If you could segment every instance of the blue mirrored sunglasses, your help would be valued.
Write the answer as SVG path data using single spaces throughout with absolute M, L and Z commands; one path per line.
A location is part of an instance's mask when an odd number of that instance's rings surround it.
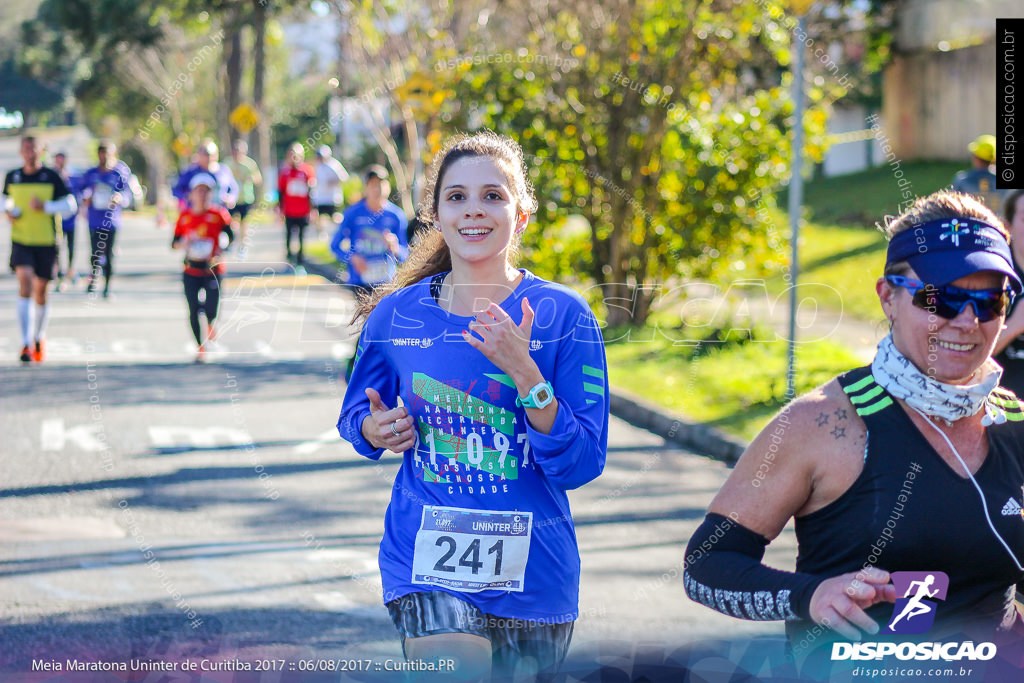
M 1013 291 L 1009 288 L 973 289 L 966 289 L 949 285 L 938 287 L 926 285 L 921 281 L 898 275 L 886 275 L 885 280 L 893 286 L 905 288 L 912 296 L 913 305 L 947 319 L 954 319 L 969 305 L 973 307 L 977 319 L 981 322 L 988 322 L 1005 313 L 1014 297 Z

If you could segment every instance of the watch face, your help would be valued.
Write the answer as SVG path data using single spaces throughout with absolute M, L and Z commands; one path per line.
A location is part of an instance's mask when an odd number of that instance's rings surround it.
M 535 395 L 535 401 L 540 404 L 544 404 L 548 402 L 551 397 L 550 393 L 546 387 L 542 387 Z

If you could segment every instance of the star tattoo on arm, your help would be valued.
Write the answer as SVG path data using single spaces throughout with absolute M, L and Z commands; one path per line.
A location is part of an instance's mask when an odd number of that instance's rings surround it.
M 841 438 L 845 437 L 846 428 L 836 425 L 830 433 L 837 440 Z
M 829 423 L 829 415 L 823 412 L 816 418 L 817 426 L 821 427 Z
M 837 421 L 847 419 L 847 408 L 836 408 L 833 414 L 836 416 Z

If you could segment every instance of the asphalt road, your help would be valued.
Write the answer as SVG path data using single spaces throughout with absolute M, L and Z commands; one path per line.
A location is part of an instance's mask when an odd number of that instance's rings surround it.
M 401 679 L 383 670 L 402 659 L 400 644 L 383 608 L 376 555 L 398 456 L 374 463 L 357 456 L 333 429 L 344 390 L 343 361 L 351 351 L 349 293 L 314 276 L 296 276 L 281 259 L 280 227 L 257 227 L 247 262 L 229 264 L 219 343 L 209 364 L 196 365 L 180 281 L 180 257 L 168 249 L 169 235 L 150 219 L 130 217 L 118 239 L 117 273 L 110 300 L 86 294 L 82 282 L 70 292 L 54 294 L 47 362 L 24 368 L 18 361 L 14 277 L 0 274 L 0 676 L 5 680 L 73 680 L 72 674 L 38 670 L 49 662 L 146 660 L 173 662 L 266 662 L 271 671 L 175 671 L 176 678 L 139 670 L 96 680 L 310 680 L 348 680 L 349 674 L 304 671 L 352 658 L 370 662 L 371 670 L 351 677 Z M 776 646 L 782 625 L 734 621 L 688 601 L 680 584 L 683 547 L 728 472 L 722 464 L 667 445 L 659 438 L 613 418 L 607 470 L 599 479 L 571 495 L 582 556 L 581 612 L 570 656 L 583 668 L 677 648 L 703 639 L 766 636 Z M 789 530 L 770 547 L 768 560 L 781 568 L 792 567 L 796 544 Z

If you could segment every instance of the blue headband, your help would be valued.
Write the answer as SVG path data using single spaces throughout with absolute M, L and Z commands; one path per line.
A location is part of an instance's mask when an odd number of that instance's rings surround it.
M 943 286 L 972 273 L 986 270 L 998 272 L 1007 276 L 1014 291 L 1020 293 L 1024 287 L 1014 268 L 1010 247 L 1004 235 L 992 225 L 972 218 L 954 217 L 931 221 L 905 229 L 894 236 L 888 245 L 886 264 L 907 260 L 921 281 L 936 286 Z

